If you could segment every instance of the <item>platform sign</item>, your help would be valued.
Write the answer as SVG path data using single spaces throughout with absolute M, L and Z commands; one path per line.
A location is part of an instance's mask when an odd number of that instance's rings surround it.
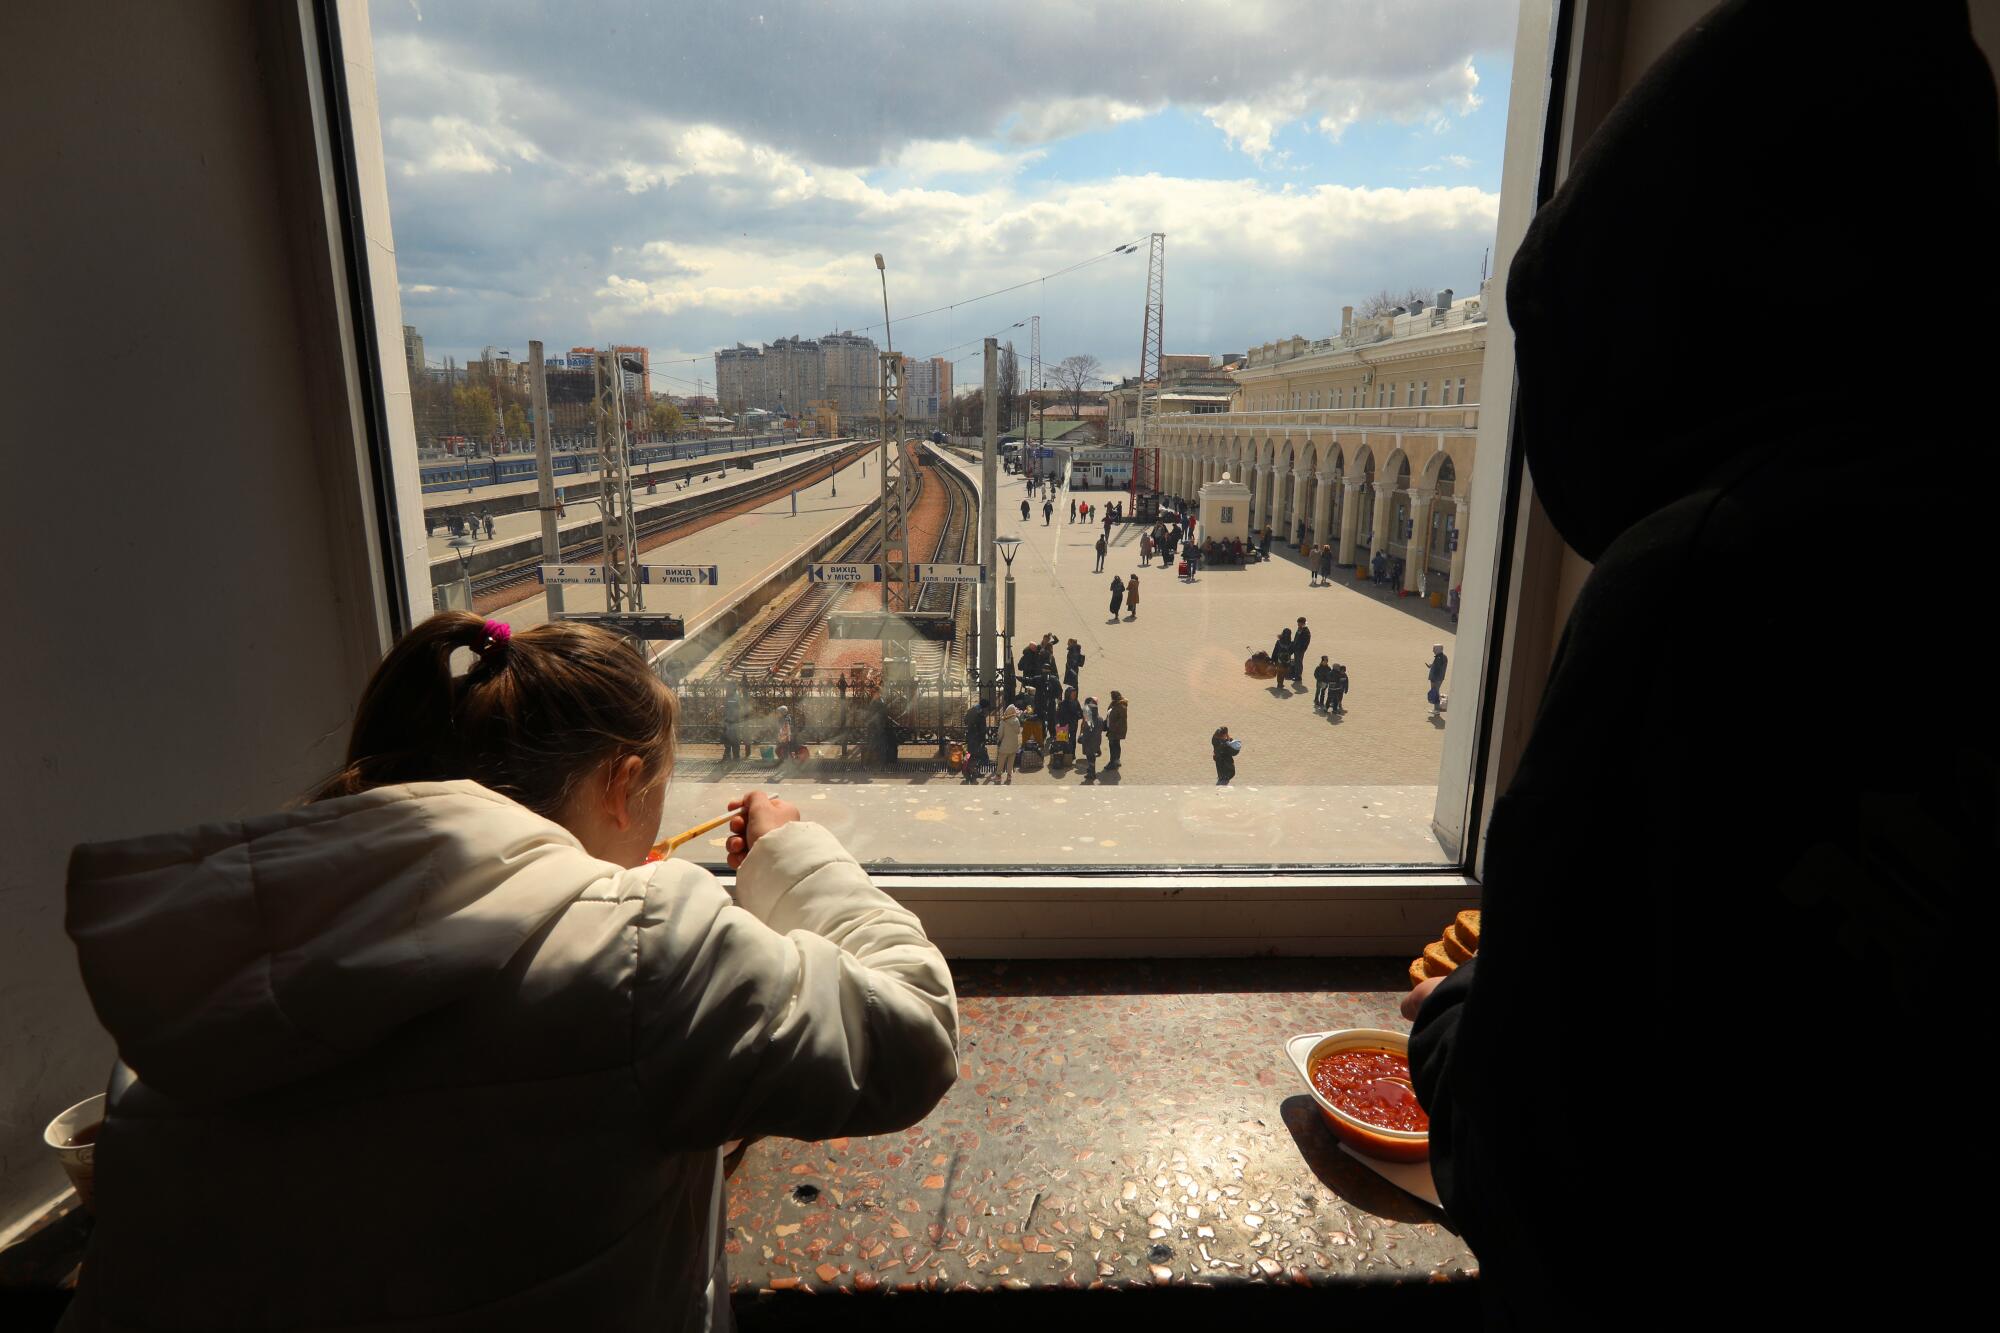
M 688 585 L 715 586 L 719 584 L 718 565 L 639 565 L 639 580 L 641 584 L 658 585 Z
M 917 581 L 969 584 L 980 584 L 985 582 L 985 567 L 977 564 L 918 564 L 913 567 L 913 578 Z
M 809 581 L 815 583 L 855 583 L 884 582 L 882 565 L 870 563 L 814 563 L 809 566 Z
M 605 582 L 604 567 L 600 564 L 585 565 L 544 565 L 539 567 L 540 581 L 544 584 L 586 584 L 601 585 Z

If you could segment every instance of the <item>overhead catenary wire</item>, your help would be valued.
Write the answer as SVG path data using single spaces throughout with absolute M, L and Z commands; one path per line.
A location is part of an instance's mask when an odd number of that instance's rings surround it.
M 1120 255 L 1135 253 L 1142 242 L 1123 244 L 1047 273 L 978 295 L 959 299 L 915 314 L 901 317 L 903 323 L 944 313 L 948 314 L 963 306 L 967 306 L 1039 284 L 1074 273 Z M 714 353 L 649 363 L 649 374 L 687 384 L 687 378 L 661 370 L 660 366 L 705 363 L 713 359 Z M 881 321 L 845 328 L 842 332 L 865 333 L 885 327 Z M 949 351 L 968 344 L 962 343 L 943 350 Z

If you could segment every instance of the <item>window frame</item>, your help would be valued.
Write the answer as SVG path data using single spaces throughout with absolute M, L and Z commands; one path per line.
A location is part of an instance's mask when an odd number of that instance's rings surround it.
M 1513 428 L 1513 346 L 1497 284 L 1482 383 L 1509 387 L 1499 401 L 1481 404 L 1479 463 L 1471 532 L 1492 547 L 1490 560 L 1467 560 L 1460 619 L 1484 632 L 1460 634 L 1454 700 L 1466 725 L 1447 731 L 1434 830 L 1457 861 L 1449 866 L 1194 867 L 1074 874 L 972 867 L 958 872 L 877 872 L 876 882 L 913 908 L 953 956 L 1401 954 L 1433 936 L 1440 914 L 1478 903 L 1486 817 L 1520 752 L 1553 648 L 1561 545 L 1535 504 Z M 333 534 L 335 541 L 358 542 L 393 591 L 381 651 L 429 608 L 428 574 L 413 425 L 394 404 L 408 395 L 388 198 L 366 0 L 295 0 L 301 37 L 316 54 L 322 78 L 309 106 L 321 145 L 331 231 L 329 259 L 344 275 L 354 308 L 342 366 L 367 406 L 352 416 L 357 476 L 377 501 L 375 526 Z M 1585 10 L 1571 0 L 1520 0 L 1494 271 L 1504 273 L 1531 215 L 1553 190 L 1578 143 L 1573 109 L 1617 82 L 1616 42 L 1593 31 L 1591 44 L 1573 40 Z M 1621 33 L 1623 6 L 1598 2 L 1588 14 L 1612 13 Z M 1586 45 L 1595 63 L 1581 74 L 1572 54 Z M 1394 397 L 1394 384 L 1381 381 L 1376 406 Z

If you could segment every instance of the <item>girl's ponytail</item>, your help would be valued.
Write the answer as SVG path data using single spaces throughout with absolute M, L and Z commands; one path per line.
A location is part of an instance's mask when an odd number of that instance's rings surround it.
M 346 766 L 314 792 L 313 800 L 350 795 L 388 784 L 472 779 L 552 818 L 580 778 L 591 769 L 628 754 L 644 758 L 649 774 L 663 777 L 671 765 L 676 702 L 627 641 L 594 625 L 554 621 L 514 634 L 505 623 L 457 611 L 437 614 L 411 630 L 382 660 L 364 693 L 353 724 Z M 454 656 L 462 649 L 472 654 L 468 670 L 454 673 Z

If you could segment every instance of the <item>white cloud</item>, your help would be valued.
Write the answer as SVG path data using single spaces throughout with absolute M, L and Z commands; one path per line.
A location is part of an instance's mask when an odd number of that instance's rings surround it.
M 1219 23 L 1159 23 L 1139 0 L 1026 0 L 1001 23 L 942 22 L 925 6 L 881 0 L 866 24 L 838 6 L 763 0 L 756 14 L 728 5 L 689 10 L 669 26 L 645 19 L 638 0 L 606 0 L 606 23 L 573 24 L 522 0 L 483 0 L 476 21 L 430 13 L 418 28 L 402 1 L 375 0 L 377 56 L 401 277 L 423 312 L 423 333 L 438 353 L 529 339 L 638 340 L 657 348 L 698 348 L 875 323 L 882 298 L 871 254 L 886 254 L 900 347 L 926 354 L 1042 313 L 1045 354 L 1097 353 L 1114 373 L 1130 370 L 1144 249 L 990 300 L 970 300 L 1162 231 L 1169 235 L 1169 342 L 1189 350 L 1233 351 L 1291 332 L 1325 332 L 1343 300 L 1384 287 L 1470 285 L 1497 218 L 1497 196 L 1435 175 L 1472 164 L 1458 153 L 1410 170 L 1411 189 L 1365 189 L 1311 180 L 1288 151 L 1300 126 L 1337 138 L 1358 123 L 1453 126 L 1480 103 L 1471 55 L 1511 23 L 1490 0 L 1362 0 L 1239 4 Z M 1120 143 L 1157 147 L 1158 174 L 1076 173 L 1093 152 L 1047 145 L 1178 110 L 1212 123 L 1244 157 L 1244 180 L 1194 179 L 1176 170 L 1173 123 L 1148 124 Z M 886 56 L 919 50 L 922 77 L 865 78 Z M 603 60 L 606 24 L 618 28 L 622 58 Z M 1043 179 L 1033 165 L 1060 154 L 1062 180 Z
M 893 160 L 894 167 L 918 179 L 963 175 L 1002 176 L 1015 174 L 1029 163 L 1046 155 L 1039 150 L 1008 153 L 985 148 L 966 139 L 951 140 L 921 140 L 910 143 Z
M 1152 107 L 1102 96 L 1074 96 L 1035 101 L 1019 107 L 1007 129 L 1007 137 L 1017 143 L 1044 144 L 1090 131 L 1107 128 L 1142 118 L 1160 109 L 1163 104 Z

